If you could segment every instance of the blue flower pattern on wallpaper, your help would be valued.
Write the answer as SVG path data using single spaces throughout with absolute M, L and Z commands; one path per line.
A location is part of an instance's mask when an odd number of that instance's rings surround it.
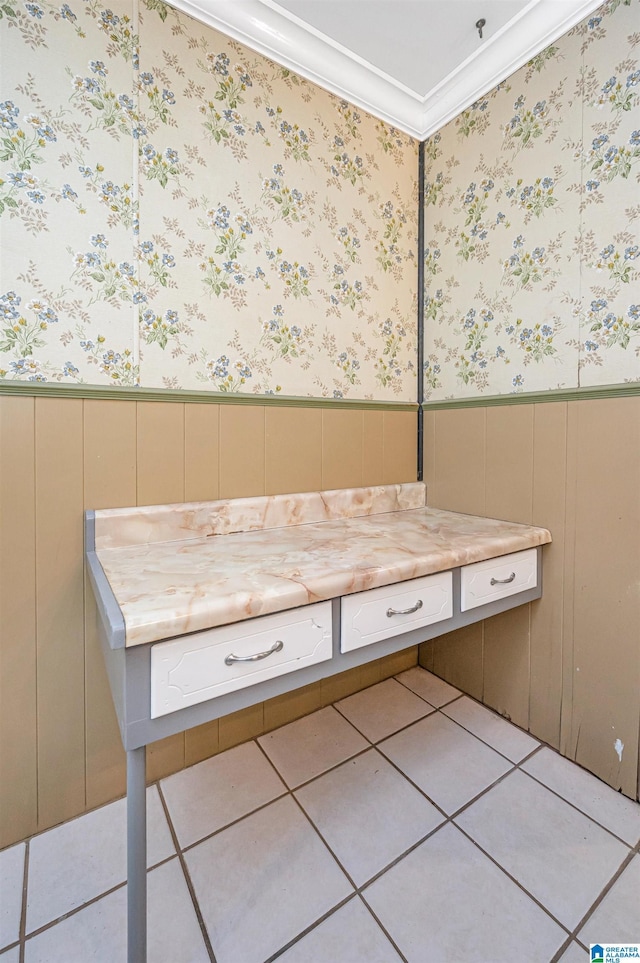
M 4 88 L 0 105 L 0 228 L 4 234 L 0 294 L 0 376 L 6 379 L 181 388 L 229 392 L 414 400 L 416 391 L 417 142 L 157 0 L 143 0 L 136 15 L 131 1 L 76 0 L 64 5 L 32 0 L 7 7 L 2 24 Z
M 425 396 L 432 399 L 509 393 L 640 380 L 640 311 L 639 302 L 640 144 L 640 3 L 636 0 L 612 0 L 433 136 L 426 144 L 425 208 L 426 226 L 425 275 Z
M 415 400 L 417 166 L 415 141 L 156 0 L 144 0 L 135 18 L 132 3 L 83 0 L 62 4 L 30 1 L 1 8 L 5 86 L 0 96 L 0 223 L 4 241 L 0 285 L 0 376 L 5 379 L 192 388 L 215 391 Z M 639 380 L 640 328 L 638 244 L 640 148 L 639 0 L 612 0 L 426 142 L 425 394 L 432 399 Z

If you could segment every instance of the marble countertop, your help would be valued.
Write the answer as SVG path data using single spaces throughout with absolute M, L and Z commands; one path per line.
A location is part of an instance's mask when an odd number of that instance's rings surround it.
M 95 512 L 96 552 L 124 617 L 127 646 L 142 644 L 438 572 L 551 542 L 547 529 L 425 507 L 426 486 L 417 484 L 168 506 Z

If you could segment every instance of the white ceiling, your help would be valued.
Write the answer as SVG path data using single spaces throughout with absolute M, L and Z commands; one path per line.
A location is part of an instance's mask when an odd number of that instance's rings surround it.
M 599 6 L 601 0 L 171 0 L 173 5 L 419 139 L 426 138 Z M 480 40 L 475 24 L 481 17 L 487 21 Z
M 280 8 L 317 30 L 380 71 L 393 81 L 408 88 L 416 96 L 422 98 L 455 68 L 480 50 L 483 43 L 526 7 L 529 0 L 416 0 L 293 0 L 276 0 L 271 9 Z M 482 41 L 474 24 L 481 18 L 486 20 Z

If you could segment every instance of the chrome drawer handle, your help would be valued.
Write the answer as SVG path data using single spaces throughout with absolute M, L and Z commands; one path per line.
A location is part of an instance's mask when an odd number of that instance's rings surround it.
M 499 579 L 491 578 L 490 585 L 493 586 L 499 584 L 508 584 L 514 581 L 516 574 L 514 571 L 508 578 L 504 579 Z
M 401 610 L 395 610 L 391 608 L 387 608 L 387 617 L 391 617 L 395 615 L 403 615 L 412 614 L 418 611 L 423 605 L 422 600 L 418 600 L 414 606 L 407 609 Z
M 277 640 L 269 650 L 254 655 L 246 656 L 240 656 L 229 654 L 224 661 L 226 665 L 230 666 L 235 663 L 253 662 L 261 660 L 266 658 L 273 654 L 283 650 L 284 644 L 281 640 Z

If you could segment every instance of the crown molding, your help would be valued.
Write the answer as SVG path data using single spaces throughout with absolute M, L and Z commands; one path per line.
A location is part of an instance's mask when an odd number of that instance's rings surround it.
M 282 8 L 273 0 L 171 0 L 174 7 L 207 24 L 419 140 L 427 138 L 569 30 L 601 4 L 601 0 L 532 0 L 520 13 L 493 35 L 486 38 L 478 50 L 424 96 L 412 90 Z

